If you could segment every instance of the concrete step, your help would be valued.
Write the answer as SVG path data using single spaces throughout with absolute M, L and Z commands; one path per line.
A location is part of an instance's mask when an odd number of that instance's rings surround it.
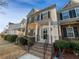
M 31 49 L 39 53 L 43 53 L 42 54 L 44 53 L 44 49 L 40 49 L 32 47 Z M 47 49 L 46 54 L 51 55 L 51 51 L 48 51 Z
M 30 52 L 28 52 L 36 56 L 41 58 L 42 59 L 44 58 L 44 54 L 42 53 L 36 52 L 38 51 L 30 50 Z M 46 59 L 50 59 L 51 57 L 51 55 L 47 55 L 46 53 L 45 58 Z
M 35 43 L 36 46 L 44 47 L 44 43 Z M 48 47 L 51 48 L 52 46 L 52 44 L 48 44 Z
M 30 50 L 30 52 L 28 52 L 38 57 L 43 58 L 44 55 L 43 54 L 33 50 Z
M 51 56 L 51 51 L 52 45 L 48 44 L 46 52 L 44 50 L 44 43 L 36 43 L 31 47 L 29 52 L 32 54 L 41 58 L 44 58 L 44 51 L 46 54 L 45 53 L 46 59 L 49 59 Z
M 42 49 L 44 50 L 44 47 L 35 45 L 34 47 L 33 45 L 33 48 Z M 51 51 L 51 48 L 47 47 L 47 50 L 50 51 Z

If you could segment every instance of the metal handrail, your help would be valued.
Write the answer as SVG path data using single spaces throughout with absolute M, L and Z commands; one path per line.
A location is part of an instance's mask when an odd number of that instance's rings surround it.
M 47 51 L 48 43 L 48 39 L 46 39 L 44 45 L 44 58 L 42 59 L 46 59 L 45 56 Z

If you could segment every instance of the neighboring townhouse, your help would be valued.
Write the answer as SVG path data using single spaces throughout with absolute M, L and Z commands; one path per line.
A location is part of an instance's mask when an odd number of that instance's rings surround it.
M 6 31 L 7 35 L 17 35 L 17 31 L 20 26 L 20 24 L 18 23 L 14 24 L 16 23 L 11 23 L 11 21 L 8 25 L 7 32 Z
M 17 31 L 17 35 L 21 36 L 25 36 L 26 30 L 25 32 L 27 20 L 25 19 L 24 19 L 20 22 L 20 26 Z
M 58 40 L 59 39 L 58 26 L 57 14 L 56 10 L 56 6 L 54 3 L 54 5 L 47 7 L 41 10 L 37 10 L 33 8 L 28 14 L 27 17 L 27 36 L 30 37 L 34 37 L 36 42 L 44 43 L 45 41 L 46 40 L 47 40 L 49 44 L 50 44 L 56 40 Z
M 27 20 L 25 19 L 24 19 L 19 23 L 13 23 L 9 22 L 8 25 L 7 25 L 2 33 L 5 35 L 16 35 L 21 36 L 25 36 L 26 30 L 25 32 Z
M 75 38 L 77 38 L 75 39 L 79 38 L 79 2 L 78 2 L 74 0 L 71 0 L 66 4 L 65 5 L 61 10 L 60 13 L 60 18 L 59 23 L 60 21 L 59 26 L 60 24 L 60 30 L 62 30 L 58 32 L 60 32 L 60 36 L 63 38 L 72 38 L 70 39 Z

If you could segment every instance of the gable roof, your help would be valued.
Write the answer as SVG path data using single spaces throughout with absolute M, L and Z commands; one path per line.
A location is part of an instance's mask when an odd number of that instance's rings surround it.
M 64 6 L 61 10 L 63 11 L 64 10 L 71 9 L 79 6 L 79 2 L 75 0 L 69 0 Z
M 32 14 L 29 15 L 32 16 L 34 15 L 42 12 L 53 8 L 56 8 L 56 4 L 54 4 L 52 5 L 47 7 L 41 10 L 38 10 Z M 28 18 L 28 15 L 27 16 Z
M 28 21 L 24 18 L 23 18 L 20 23 L 26 23 Z
M 33 9 L 29 12 L 27 16 L 29 16 L 33 14 L 38 11 L 37 9 L 33 8 L 31 8 Z

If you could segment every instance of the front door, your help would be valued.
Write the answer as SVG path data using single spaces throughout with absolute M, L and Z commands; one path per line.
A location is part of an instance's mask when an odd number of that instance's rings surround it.
M 45 41 L 46 39 L 47 41 L 49 36 L 48 33 L 48 28 L 42 28 L 41 30 L 40 41 L 42 43 L 46 42 Z
M 43 40 L 47 40 L 48 38 L 48 32 L 47 28 L 44 28 L 42 34 L 43 32 L 43 38 L 42 36 Z

